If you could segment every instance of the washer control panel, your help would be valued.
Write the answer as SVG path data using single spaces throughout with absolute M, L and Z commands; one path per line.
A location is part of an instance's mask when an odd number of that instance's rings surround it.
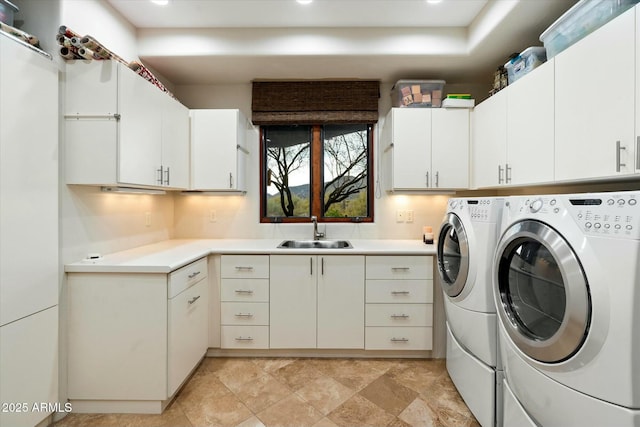
M 495 223 L 501 217 L 504 200 L 503 198 L 466 198 L 464 199 L 458 199 L 458 203 L 468 210 L 471 221 L 478 222 L 482 222 Z
M 571 215 L 584 234 L 625 238 L 640 239 L 640 191 L 631 191 L 629 192 L 622 192 L 545 196 L 519 197 L 515 200 L 507 200 L 507 206 L 511 211 L 521 214 L 528 214 L 533 218 L 537 217 Z

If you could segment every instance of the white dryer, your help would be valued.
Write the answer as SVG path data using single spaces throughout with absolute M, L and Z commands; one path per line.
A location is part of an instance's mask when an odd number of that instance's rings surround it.
M 491 268 L 494 253 L 497 243 L 504 199 L 500 198 L 454 198 L 449 200 L 448 209 L 440 229 L 437 247 L 438 269 L 444 294 L 444 302 L 447 321 L 447 369 L 452 380 L 469 408 L 482 426 L 487 427 L 501 424 L 497 418 L 501 413 L 496 407 L 496 402 L 501 402 L 495 395 L 500 395 L 501 375 L 497 346 L 497 318 L 493 296 Z
M 502 361 L 508 391 L 505 395 L 504 425 L 513 425 L 526 419 L 543 426 L 640 426 L 640 191 L 633 192 L 509 197 L 505 203 L 503 233 L 498 244 L 493 265 L 494 294 L 499 318 Z

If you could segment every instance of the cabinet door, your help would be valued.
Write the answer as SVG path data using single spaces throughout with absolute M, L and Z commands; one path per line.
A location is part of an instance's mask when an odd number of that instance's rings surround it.
M 391 115 L 392 125 L 392 163 L 393 189 L 425 189 L 430 187 L 433 179 L 430 175 L 431 161 L 431 109 L 421 108 L 394 108 Z
M 507 88 L 507 162 L 505 176 L 506 184 L 527 184 L 553 182 L 554 176 L 554 58 L 538 68 L 533 72 L 517 81 Z
M 58 67 L 50 60 L 6 37 L 0 35 L 0 252 L 0 326 L 54 305 L 58 303 L 58 114 Z
M 431 158 L 432 188 L 469 188 L 469 140 L 470 136 L 469 115 L 469 109 L 440 109 L 432 110 L 432 131 Z
M 505 172 L 507 135 L 506 128 L 507 117 L 506 90 L 502 90 L 475 107 L 472 116 L 472 175 L 473 179 L 472 185 L 477 188 L 482 187 L 490 187 L 504 183 Z
M 555 58 L 556 99 L 555 142 L 555 180 L 567 180 L 628 174 L 634 172 L 634 162 L 635 88 L 635 9 L 624 13 L 559 54 Z
M 271 255 L 270 260 L 270 348 L 316 348 L 316 311 L 317 303 L 316 286 L 318 265 L 316 256 L 296 255 Z
M 364 288 L 365 280 L 364 273 L 365 269 L 364 256 L 320 256 L 317 296 L 318 300 L 317 317 L 317 348 L 346 349 L 364 349 Z
M 180 189 L 189 189 L 189 111 L 184 105 L 168 96 L 163 97 L 162 132 L 162 149 L 163 185 L 173 188 Z
M 123 67 L 119 69 L 119 86 L 118 99 L 120 110 L 120 131 L 118 145 L 119 150 L 118 181 L 127 184 L 156 186 L 161 185 L 160 167 L 162 162 L 161 147 L 162 117 L 161 110 L 158 106 L 164 105 L 162 97 L 167 96 L 156 87 L 127 68 Z
M 51 411 L 32 411 L 33 405 L 58 402 L 58 307 L 56 306 L 27 317 L 7 325 L 0 327 L 0 395 L 2 404 L 27 404 L 27 410 L 21 411 L 0 411 L 0 426 L 23 427 L 38 425 Z
M 208 345 L 208 281 L 204 279 L 170 300 L 168 306 L 168 397 L 172 395 L 196 366 L 206 352 Z
M 192 190 L 218 190 L 229 191 L 238 190 L 238 183 L 242 181 L 238 176 L 237 170 L 238 158 L 238 138 L 240 114 L 238 110 L 230 109 L 220 110 L 191 110 L 191 156 L 192 178 Z

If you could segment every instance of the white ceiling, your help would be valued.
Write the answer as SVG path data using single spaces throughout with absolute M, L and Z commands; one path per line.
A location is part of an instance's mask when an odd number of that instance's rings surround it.
M 294 0 L 171 0 L 167 6 L 157 6 L 146 0 L 108 0 L 110 4 L 138 29 L 140 59 L 176 85 L 235 83 L 249 82 L 256 79 L 286 79 L 363 78 L 391 82 L 401 79 L 443 79 L 450 83 L 488 83 L 496 67 L 504 62 L 510 53 L 521 51 L 531 45 L 540 45 L 538 37 L 554 20 L 572 6 L 577 0 L 445 0 L 435 5 L 422 0 L 314 0 L 310 5 L 300 5 Z

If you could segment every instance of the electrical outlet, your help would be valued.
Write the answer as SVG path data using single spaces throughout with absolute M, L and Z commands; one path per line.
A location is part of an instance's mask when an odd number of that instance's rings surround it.
M 413 223 L 414 219 L 414 211 L 412 210 L 407 210 L 406 213 L 406 222 L 409 223 Z
M 406 211 L 402 210 L 397 210 L 396 213 L 396 222 L 400 223 L 405 221 L 406 213 Z
M 213 223 L 217 222 L 217 214 L 216 210 L 210 210 L 209 215 L 209 222 Z
M 145 212 L 145 225 L 146 227 L 150 227 L 152 223 L 151 212 Z

